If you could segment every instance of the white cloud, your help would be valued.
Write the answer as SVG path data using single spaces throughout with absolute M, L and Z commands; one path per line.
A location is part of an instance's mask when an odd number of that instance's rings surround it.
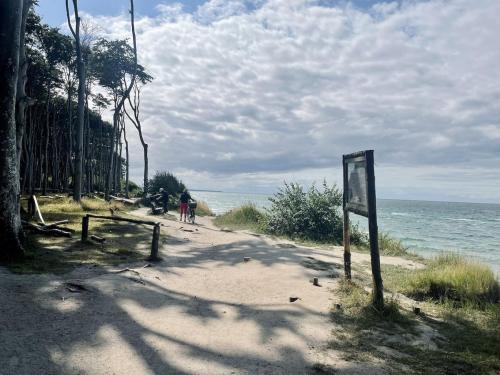
M 140 18 L 137 23 L 140 61 L 156 79 L 143 90 L 142 110 L 146 137 L 151 147 L 151 170 L 171 169 L 181 174 L 194 187 L 231 188 L 235 190 L 270 189 L 285 177 L 309 181 L 337 175 L 342 153 L 371 148 L 376 150 L 379 192 L 386 196 L 408 193 L 405 197 L 471 199 L 500 201 L 500 173 L 484 177 L 485 171 L 498 171 L 500 156 L 498 137 L 500 130 L 500 50 L 498 46 L 500 2 L 496 0 L 431 0 L 423 2 L 384 2 L 364 11 L 348 5 L 328 8 L 313 0 L 273 0 L 254 2 L 238 0 L 211 0 L 192 14 L 185 13 L 180 5 L 161 7 L 157 18 Z M 95 18 L 112 37 L 129 36 L 128 18 L 124 16 Z M 140 182 L 141 151 L 135 143 L 133 155 L 134 172 Z M 462 176 L 463 181 L 447 184 L 434 170 L 449 176 Z

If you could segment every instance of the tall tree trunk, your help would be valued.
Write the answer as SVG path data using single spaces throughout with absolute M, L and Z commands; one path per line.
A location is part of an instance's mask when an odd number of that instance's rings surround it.
M 19 70 L 16 97 L 16 131 L 17 153 L 17 168 L 20 173 L 20 167 L 24 132 L 26 127 L 26 110 L 28 102 L 28 98 L 26 94 L 27 73 L 28 63 L 26 57 L 25 32 L 20 32 L 19 53 Z M 23 0 L 23 6 L 21 24 L 21 30 L 25 30 L 27 17 L 29 9 L 31 6 L 31 0 Z
M 19 175 L 17 157 L 16 112 L 16 97 L 18 80 L 20 44 L 22 30 L 23 0 L 1 0 L 0 5 L 0 130 L 0 236 L 2 243 L 0 254 L 0 258 L 4 260 L 10 260 L 22 257 L 24 253 L 21 242 L 22 236 L 22 229 L 20 215 L 20 194 Z
M 48 176 L 48 151 L 50 132 L 50 123 L 49 125 L 50 117 L 50 90 L 51 84 L 49 79 L 47 86 L 47 97 L 46 110 L 45 133 L 45 144 L 43 160 L 44 160 L 43 173 L 43 177 L 42 194 L 45 195 L 47 194 Z
M 125 194 L 126 198 L 129 198 L 129 147 L 126 132 L 126 127 L 124 119 L 123 121 L 123 134 L 125 145 L 126 161 L 125 182 Z
M 73 0 L 73 5 L 76 25 L 74 30 L 72 25 L 69 13 L 69 9 L 68 0 L 66 0 L 66 8 L 68 24 L 71 31 L 75 39 L 76 44 L 77 62 L 77 73 L 79 82 L 78 89 L 78 103 L 76 137 L 75 159 L 74 174 L 73 199 L 78 202 L 81 200 L 82 177 L 83 171 L 83 162 L 82 158 L 83 148 L 83 134 L 84 126 L 85 104 L 85 77 L 86 73 L 82 54 L 80 38 L 80 24 L 81 20 L 78 11 L 78 0 Z
M 125 101 L 129 96 L 135 82 L 136 77 L 137 65 L 137 55 L 135 52 L 134 68 L 132 78 L 129 84 L 119 101 L 117 106 L 115 108 L 113 118 L 113 125 L 114 129 L 113 138 L 118 128 L 119 118 Z M 134 1 L 130 0 L 131 10 L 130 8 L 131 21 L 131 25 L 133 40 L 133 45 L 134 51 L 136 51 L 136 42 L 134 6 Z M 113 165 L 111 162 L 110 168 L 108 172 L 106 188 L 105 195 L 106 199 L 109 200 L 109 194 L 112 183 L 113 176 L 112 175 L 113 169 Z M 113 161 L 113 152 L 114 151 L 110 150 L 110 157 Z
M 72 111 L 72 84 L 70 76 L 71 72 L 68 75 L 68 97 L 67 101 L 68 123 L 68 150 L 65 163 L 65 168 L 63 186 L 64 191 L 67 191 L 69 187 L 69 181 L 70 171 L 72 175 L 73 168 L 71 167 L 72 159 L 73 146 L 72 131 L 72 125 L 73 127 L 72 120 L 73 116 Z

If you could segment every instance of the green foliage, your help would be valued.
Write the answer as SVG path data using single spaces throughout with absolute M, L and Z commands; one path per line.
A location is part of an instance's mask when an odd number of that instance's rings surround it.
M 258 231 L 263 230 L 265 225 L 265 214 L 258 209 L 255 205 L 251 204 L 247 204 L 237 208 L 236 208 L 222 215 L 217 217 L 214 221 L 215 224 L 220 227 L 226 227 L 232 229 L 250 229 Z
M 154 194 L 159 192 L 160 188 L 165 189 L 169 194 L 174 195 L 181 193 L 186 187 L 183 182 L 179 180 L 176 176 L 169 172 L 156 172 L 152 179 L 149 182 L 149 193 Z
M 132 181 L 129 181 L 129 195 L 132 197 L 141 197 L 143 194 L 143 190 L 139 185 Z M 125 190 L 125 181 L 122 180 L 122 190 Z
M 441 301 L 450 301 L 455 305 L 464 306 L 468 305 L 479 306 L 483 306 L 488 303 L 496 303 L 500 298 L 500 286 L 491 269 L 487 266 L 467 259 L 455 253 L 446 253 L 434 258 L 425 269 L 417 271 L 409 275 L 406 284 L 406 294 L 421 300 L 425 299 L 429 299 Z
M 343 237 L 342 192 L 334 185 L 330 187 L 324 181 L 322 190 L 317 189 L 314 185 L 306 192 L 301 185 L 294 183 L 289 184 L 285 183 L 283 188 L 271 198 L 272 205 L 267 211 L 267 231 L 272 234 L 286 236 L 292 238 L 341 244 Z M 361 243 L 363 237 L 354 224 L 352 228 L 351 240 L 354 244 Z
M 126 40 L 113 40 L 109 41 L 101 38 L 94 47 L 92 52 L 93 56 L 93 66 L 95 70 L 94 74 L 98 80 L 100 85 L 108 89 L 113 92 L 121 92 L 123 81 L 127 75 L 129 76 L 133 75 L 135 65 L 134 52 Z M 137 65 L 136 76 L 137 80 L 143 83 L 151 82 L 152 78 L 141 65 Z

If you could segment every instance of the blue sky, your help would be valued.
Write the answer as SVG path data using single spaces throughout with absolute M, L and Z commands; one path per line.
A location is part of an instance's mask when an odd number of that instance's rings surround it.
M 79 9 L 93 15 L 115 16 L 127 12 L 129 8 L 129 0 L 80 0 Z M 185 1 L 167 0 L 135 0 L 135 7 L 137 16 L 145 15 L 152 17 L 158 14 L 156 6 L 160 4 L 164 4 L 171 5 L 177 3 L 181 3 L 183 7 L 184 11 L 191 13 L 196 11 L 199 6 L 206 2 L 206 0 L 189 0 Z M 38 11 L 42 16 L 45 22 L 53 26 L 58 26 L 66 21 L 65 4 L 65 0 L 39 0 L 39 4 Z M 360 7 L 370 7 L 378 2 L 377 0 L 355 0 L 350 2 Z M 346 0 L 318 0 L 318 4 L 330 6 L 346 3 Z
M 170 1 L 136 0 L 136 24 L 140 62 L 155 79 L 142 89 L 141 108 L 145 136 L 150 150 L 150 172 L 169 170 L 180 176 L 189 186 L 203 189 L 271 193 L 286 180 L 308 185 L 313 182 L 341 182 L 341 155 L 366 149 L 375 149 L 378 197 L 388 198 L 484 202 L 500 202 L 500 69 L 500 51 L 498 47 L 500 0 L 422 0 L 384 1 L 360 0 L 352 2 L 331 0 L 220 0 L 177 2 Z M 101 37 L 130 39 L 128 0 L 79 0 L 87 22 L 94 23 Z M 40 11 L 47 22 L 56 26 L 65 24 L 64 0 L 40 0 Z M 140 182 L 142 173 L 142 152 L 137 137 L 130 137 L 132 180 Z

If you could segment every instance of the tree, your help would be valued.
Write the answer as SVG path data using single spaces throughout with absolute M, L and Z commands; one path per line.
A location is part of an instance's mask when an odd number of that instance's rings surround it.
M 85 105 L 85 70 L 80 39 L 80 26 L 81 20 L 78 11 L 78 0 L 73 0 L 73 5 L 75 20 L 75 27 L 74 29 L 70 17 L 68 0 L 66 0 L 66 9 L 68 25 L 76 43 L 77 65 L 77 73 L 79 82 L 78 89 L 78 103 L 77 118 L 75 159 L 74 174 L 73 199 L 79 203 L 81 196 L 83 165 L 83 131 L 84 127 Z
M 16 100 L 19 71 L 20 44 L 23 33 L 23 9 L 26 2 L 22 0 L 1 0 L 0 5 L 0 79 L 2 83 L 0 87 L 0 236 L 2 243 L 0 258 L 7 260 L 23 257 L 23 249 L 21 241 L 23 237 L 20 216 L 20 191 L 19 174 L 17 158 L 16 109 Z

